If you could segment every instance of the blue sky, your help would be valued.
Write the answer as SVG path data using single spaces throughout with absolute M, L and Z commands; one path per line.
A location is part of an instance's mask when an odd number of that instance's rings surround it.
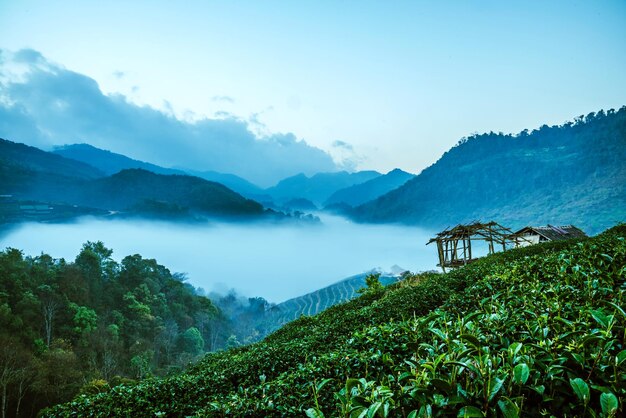
M 413 1 L 409 2 L 355 1 L 242 1 L 236 2 L 106 1 L 0 1 L 0 49 L 15 52 L 25 47 L 39 51 L 50 65 L 92 78 L 105 95 L 123 95 L 125 103 L 150 106 L 185 122 L 217 118 L 235 118 L 257 137 L 270 138 L 278 133 L 292 136 L 328 153 L 345 166 L 386 171 L 396 167 L 418 173 L 464 136 L 474 132 L 493 131 L 512 132 L 565 121 L 583 113 L 626 105 L 626 1 L 517 1 Z M 137 157 L 153 156 L 160 164 L 165 157 L 139 151 L 137 145 L 128 149 Z M 124 153 L 124 145 L 111 142 L 111 149 Z M 89 130 L 77 132 L 88 143 Z M 106 146 L 106 138 L 100 135 L 98 146 Z M 320 168 L 329 164 L 320 157 Z

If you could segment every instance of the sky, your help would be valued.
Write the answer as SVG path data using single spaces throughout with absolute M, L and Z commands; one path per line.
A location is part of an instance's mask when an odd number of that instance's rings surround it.
M 287 175 L 344 169 L 374 169 L 385 172 L 397 167 L 416 173 L 431 164 L 464 136 L 487 131 L 513 133 L 547 124 L 558 124 L 593 111 L 626 105 L 626 3 L 622 1 L 321 1 L 74 1 L 0 1 L 0 137 L 44 147 L 74 142 L 85 142 L 159 164 L 231 172 L 266 186 Z

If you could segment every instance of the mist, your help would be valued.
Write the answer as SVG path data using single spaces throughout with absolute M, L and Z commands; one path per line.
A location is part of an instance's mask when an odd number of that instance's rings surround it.
M 26 223 L 0 236 L 0 248 L 14 247 L 29 255 L 36 256 L 43 252 L 55 258 L 74 259 L 86 241 L 101 241 L 114 252 L 112 257 L 118 261 L 131 254 L 139 254 L 145 258 L 153 258 L 173 272 L 186 274 L 189 283 L 208 292 L 224 293 L 232 289 L 247 297 L 259 296 L 276 303 L 311 292 L 350 276 L 375 269 L 389 271 L 396 266 L 415 272 L 436 269 L 436 248 L 424 245 L 432 233 L 419 228 L 391 225 L 373 225 L 355 224 L 341 217 L 322 215 L 322 224 L 278 224 L 274 223 L 240 224 L 229 223 L 193 224 L 177 224 L 153 221 L 83 219 L 74 223 L 62 224 Z

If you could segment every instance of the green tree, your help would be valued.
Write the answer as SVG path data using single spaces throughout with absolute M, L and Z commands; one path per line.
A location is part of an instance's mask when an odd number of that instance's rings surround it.
M 185 352 L 190 354 L 196 356 L 202 353 L 204 346 L 204 340 L 199 330 L 194 327 L 189 327 L 181 336 L 181 349 Z
M 363 294 L 378 294 L 384 292 L 384 287 L 381 283 L 379 279 L 380 277 L 380 273 L 373 273 L 366 276 L 365 280 L 366 284 L 366 287 L 357 290 L 358 293 Z

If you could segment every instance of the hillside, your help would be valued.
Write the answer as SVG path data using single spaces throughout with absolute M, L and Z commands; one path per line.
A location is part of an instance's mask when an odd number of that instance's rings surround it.
M 330 308 L 319 315 L 299 318 L 257 344 L 209 355 L 185 373 L 165 379 L 146 380 L 135 385 L 119 386 L 100 394 L 81 397 L 43 413 L 48 417 L 91 416 L 304 416 L 316 417 L 329 416 L 536 416 L 545 414 L 557 416 L 618 416 L 624 412 L 623 400 L 626 395 L 626 353 L 624 345 L 626 326 L 624 272 L 626 268 L 626 229 L 622 225 L 594 238 L 536 245 L 493 255 L 450 273 L 417 275 L 385 290 L 369 292 L 350 302 Z
M 319 173 L 309 177 L 303 174 L 301 174 L 284 179 L 274 186 L 265 190 L 277 203 L 283 203 L 290 200 L 301 198 L 309 200 L 320 207 L 332 194 L 341 189 L 365 182 L 372 179 L 380 176 L 381 174 L 375 171 L 363 171 L 352 173 L 342 171 L 334 173 Z
M 232 174 L 212 171 L 200 171 L 188 170 L 184 169 L 187 173 L 204 179 L 222 184 L 245 197 L 259 201 L 267 199 L 270 199 L 263 189 L 243 178 Z
M 185 174 L 183 171 L 162 167 L 149 163 L 133 159 L 121 154 L 114 153 L 110 151 L 97 148 L 88 144 L 73 144 L 56 147 L 53 151 L 54 154 L 60 155 L 66 158 L 82 162 L 96 168 L 107 175 L 112 175 L 126 169 L 143 169 L 158 174 Z
M 432 165 L 401 187 L 355 209 L 352 215 L 357 220 L 367 222 L 399 222 L 437 228 L 478 219 L 488 220 L 494 219 L 507 226 L 520 227 L 529 224 L 574 224 L 592 234 L 626 218 L 626 106 L 616 111 L 592 113 L 560 126 L 544 126 L 531 132 L 524 131 L 515 136 L 492 133 L 476 135 L 461 141 Z
M 172 175 L 158 174 L 140 168 L 122 170 L 108 177 L 104 174 L 128 165 L 135 165 L 170 172 L 165 169 L 85 145 L 70 146 L 58 151 L 76 157 L 76 153 L 81 153 L 81 158 L 95 161 L 102 170 L 82 162 L 11 141 L 0 140 L 0 195 L 4 196 L 0 202 L 0 222 L 19 222 L 24 220 L 47 221 L 61 221 L 87 214 L 100 215 L 115 211 L 128 215 L 169 219 L 195 219 L 207 217 L 238 218 L 268 214 L 260 203 L 245 198 L 221 184 L 186 175 Z M 28 207 L 43 208 L 33 213 L 20 209 Z M 275 217 L 283 217 L 282 213 L 274 213 Z
M 80 204 L 96 208 L 171 216 L 207 215 L 226 216 L 241 216 L 260 215 L 264 213 L 263 207 L 258 203 L 247 199 L 218 183 L 206 181 L 197 177 L 182 175 L 162 175 L 139 169 L 131 169 L 122 171 L 112 176 L 92 181 L 83 189 L 78 199 Z
M 274 306 L 269 313 L 269 318 L 276 328 L 298 318 L 303 315 L 310 316 L 316 315 L 334 305 L 348 301 L 358 296 L 357 290 L 361 289 L 365 287 L 367 274 L 360 274 L 342 280 L 333 284 L 305 295 L 290 299 Z M 399 277 L 387 276 L 380 276 L 379 281 L 385 286 L 398 281 Z
M 192 175 L 210 181 L 222 184 L 234 191 L 246 197 L 253 199 L 263 195 L 263 189 L 236 175 L 221 173 L 213 171 L 197 171 L 180 168 L 167 168 L 146 162 L 132 159 L 124 155 L 105 150 L 86 144 L 72 144 L 58 147 L 54 149 L 53 153 L 60 155 L 66 158 L 82 162 L 96 168 L 107 175 L 112 175 L 127 169 L 140 169 L 152 172 L 156 174 L 172 175 L 176 174 L 181 175 Z
M 414 175 L 398 169 L 394 169 L 386 174 L 372 179 L 365 182 L 348 187 L 337 191 L 330 196 L 325 202 L 324 206 L 343 205 L 347 205 L 353 207 L 360 205 L 375 199 L 401 186 L 414 177 Z
M 102 172 L 97 169 L 86 164 L 43 151 L 37 148 L 5 140 L 0 138 L 0 195 L 12 195 L 20 199 L 38 199 L 49 200 L 65 192 L 68 187 L 104 176 Z

